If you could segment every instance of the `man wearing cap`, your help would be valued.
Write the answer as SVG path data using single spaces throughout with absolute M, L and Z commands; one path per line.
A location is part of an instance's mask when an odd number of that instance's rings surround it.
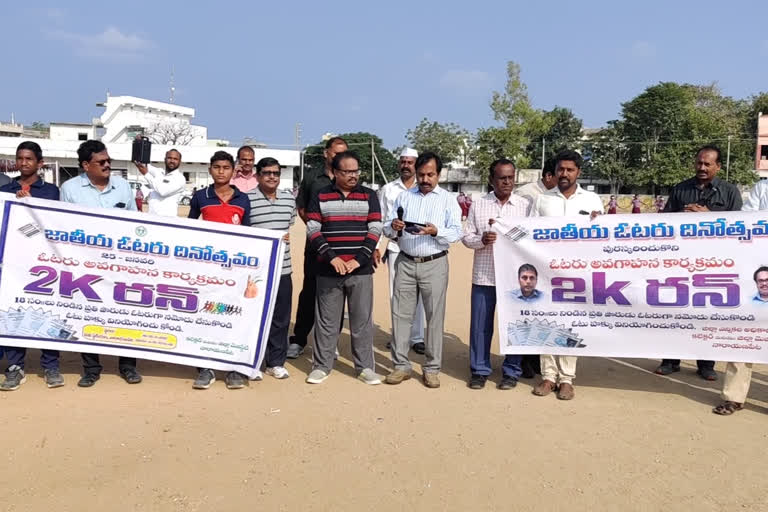
M 415 165 L 418 153 L 415 149 L 405 148 L 401 153 L 399 161 L 400 178 L 386 184 L 378 192 L 382 213 L 382 219 L 388 218 L 389 212 L 393 209 L 395 202 L 402 192 L 408 191 L 416 186 Z M 419 297 L 415 316 L 410 335 L 410 343 L 413 351 L 419 354 L 424 354 L 425 350 L 424 337 L 424 309 L 421 297 Z M 393 286 L 396 269 L 395 262 L 400 252 L 396 237 L 389 240 L 386 246 L 386 251 L 382 260 L 386 262 L 388 267 L 390 299 L 390 307 L 392 303 Z M 392 343 L 387 343 L 389 349 Z M 378 254 L 381 248 L 377 247 Z M 380 247 L 383 237 L 379 243 Z

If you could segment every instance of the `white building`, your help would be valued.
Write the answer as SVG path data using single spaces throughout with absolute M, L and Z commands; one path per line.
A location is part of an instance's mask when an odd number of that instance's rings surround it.
M 191 124 L 195 112 L 193 108 L 128 96 L 109 96 L 105 102 L 98 105 L 105 107 L 105 112 L 90 123 L 70 123 L 60 122 L 50 123 L 50 136 L 46 138 L 31 138 L 9 133 L 0 134 L 0 160 L 14 160 L 16 147 L 23 140 L 33 140 L 41 146 L 45 161 L 51 164 L 56 163 L 59 170 L 57 176 L 52 170 L 46 170 L 46 180 L 59 184 L 79 173 L 77 150 L 82 141 L 96 139 L 104 141 L 113 160 L 112 169 L 134 182 L 144 182 L 131 160 L 132 142 L 137 134 L 143 133 L 156 141 L 152 146 L 151 161 L 155 166 L 163 167 L 165 154 L 170 148 L 177 148 L 182 154 L 181 170 L 186 177 L 188 190 L 206 186 L 212 182 L 208 173 L 210 159 L 214 152 L 222 150 L 232 154 L 236 159 L 237 147 L 228 146 L 228 141 L 207 139 L 207 128 Z M 282 167 L 281 188 L 290 190 L 294 188 L 294 169 L 300 165 L 300 152 L 296 150 L 276 149 L 254 147 L 255 161 L 268 156 L 278 159 Z

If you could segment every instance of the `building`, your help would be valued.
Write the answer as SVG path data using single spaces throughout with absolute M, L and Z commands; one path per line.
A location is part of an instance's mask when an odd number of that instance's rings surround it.
M 761 179 L 768 179 L 768 114 L 759 113 L 758 116 L 757 139 L 756 156 L 755 169 Z
M 105 143 L 113 160 L 112 169 L 136 184 L 146 184 L 131 160 L 133 139 L 139 134 L 144 134 L 154 141 L 151 153 L 151 163 L 162 168 L 166 151 L 172 148 L 178 149 L 182 154 L 181 172 L 185 175 L 189 191 L 206 186 L 212 182 L 208 173 L 209 160 L 215 151 L 222 150 L 236 156 L 238 148 L 229 145 L 229 141 L 207 138 L 207 128 L 192 124 L 195 109 L 187 107 L 129 96 L 108 96 L 106 101 L 97 105 L 105 108 L 104 114 L 88 123 L 51 122 L 49 134 L 33 133 L 14 123 L 0 123 L 0 160 L 11 161 L 15 160 L 15 149 L 22 140 L 32 140 L 40 144 L 46 161 L 50 166 L 46 171 L 46 180 L 59 184 L 80 173 L 76 151 L 83 140 L 98 139 Z M 300 152 L 296 150 L 254 147 L 256 161 L 267 156 L 276 158 L 282 165 L 281 188 L 290 190 L 294 189 L 294 171 L 300 164 Z

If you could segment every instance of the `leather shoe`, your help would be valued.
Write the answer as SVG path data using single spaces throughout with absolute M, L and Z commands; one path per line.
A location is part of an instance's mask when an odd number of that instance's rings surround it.
M 571 383 L 561 383 L 558 388 L 557 398 L 561 400 L 571 400 L 575 397 L 575 393 L 574 388 Z
M 127 367 L 125 368 L 120 368 L 119 372 L 122 378 L 129 384 L 137 384 L 142 382 L 142 376 L 138 373 L 136 369 L 132 367 Z
M 390 374 L 385 377 L 385 383 L 393 385 L 399 384 L 406 380 L 409 380 L 411 377 L 410 371 L 395 369 Z
M 96 381 L 100 380 L 100 374 L 90 373 L 85 373 L 80 379 L 77 384 L 80 387 L 90 387 L 94 385 Z
M 497 387 L 501 390 L 509 390 L 514 388 L 517 384 L 517 380 L 513 377 L 507 376 L 503 376 L 502 380 L 499 383 Z
M 415 343 L 412 347 L 412 350 L 416 353 L 421 355 L 425 354 L 425 343 L 421 342 L 417 342 L 419 343 Z
M 470 379 L 468 385 L 470 389 L 477 389 L 475 390 L 483 389 L 485 385 L 487 380 L 487 376 L 475 374 L 473 374 Z
M 544 380 L 534 387 L 532 391 L 533 394 L 539 396 L 546 396 L 555 390 L 556 387 L 554 382 L 548 380 Z
M 423 372 L 423 382 L 426 387 L 429 388 L 435 389 L 440 387 L 440 383 L 439 378 L 437 372 Z

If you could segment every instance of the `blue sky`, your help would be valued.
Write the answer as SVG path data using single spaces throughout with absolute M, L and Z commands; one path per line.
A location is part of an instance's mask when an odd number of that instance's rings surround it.
M 295 122 L 303 124 L 303 143 L 315 143 L 324 132 L 370 131 L 382 137 L 389 148 L 403 143 L 405 132 L 424 117 L 441 122 L 455 122 L 472 131 L 494 123 L 488 105 L 491 92 L 504 87 L 506 61 L 518 61 L 533 104 L 538 108 L 569 107 L 591 128 L 617 117 L 622 103 L 658 81 L 718 83 L 726 94 L 742 98 L 768 88 L 768 24 L 760 30 L 759 21 L 764 21 L 765 5 L 759 1 L 716 2 L 708 1 L 559 1 L 539 2 L 485 1 L 287 2 L 217 1 L 197 6 L 189 2 L 69 2 L 65 8 L 53 3 L 4 6 L 0 42 L 6 71 L 0 99 L 0 119 L 9 120 L 12 111 L 18 121 L 87 121 L 103 111 L 94 104 L 104 100 L 107 89 L 114 95 L 131 95 L 167 101 L 170 67 L 175 66 L 176 103 L 196 108 L 196 123 L 208 126 L 210 138 L 226 138 L 238 145 L 246 135 L 273 145 L 292 145 Z

